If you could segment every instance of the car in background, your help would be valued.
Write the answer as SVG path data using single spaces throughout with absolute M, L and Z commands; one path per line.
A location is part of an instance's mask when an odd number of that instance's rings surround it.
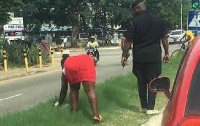
M 185 31 L 183 30 L 172 30 L 169 34 L 168 38 L 168 42 L 171 43 L 180 42 L 181 38 L 185 35 Z
M 168 103 L 163 113 L 162 125 L 160 126 L 200 126 L 200 92 L 200 48 L 199 50 L 200 44 L 200 37 L 198 36 L 197 36 L 194 41 L 194 42 L 191 47 L 187 50 L 186 51 L 179 66 L 172 90 L 171 92 L 169 91 L 170 87 L 170 82 L 169 78 L 165 77 L 163 77 L 157 78 L 150 82 L 149 87 L 152 92 L 164 92 L 165 94 L 169 99 Z
M 79 38 L 79 42 L 88 42 L 89 40 L 89 33 L 79 33 L 79 37 L 77 38 Z
M 122 30 L 117 30 L 115 31 L 118 35 L 120 39 L 124 34 L 125 34 L 126 30 L 120 29 Z
M 97 38 L 101 39 L 103 36 L 103 29 L 101 28 L 89 28 L 87 32 L 88 34 L 89 32 L 89 36 L 97 36 Z

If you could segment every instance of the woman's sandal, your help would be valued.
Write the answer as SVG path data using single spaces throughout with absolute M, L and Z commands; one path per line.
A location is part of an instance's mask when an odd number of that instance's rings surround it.
M 93 119 L 95 123 L 100 123 L 103 119 L 103 118 L 100 114 L 98 117 L 96 116 L 95 115 Z

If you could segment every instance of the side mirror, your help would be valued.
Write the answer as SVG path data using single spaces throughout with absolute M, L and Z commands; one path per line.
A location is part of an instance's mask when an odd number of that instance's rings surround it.
M 152 80 L 149 84 L 149 87 L 152 92 L 164 92 L 169 91 L 170 87 L 170 79 L 166 77 L 159 77 L 161 78 L 156 78 Z
M 152 80 L 149 84 L 149 89 L 153 92 L 164 92 L 165 96 L 169 99 L 171 98 L 171 94 L 169 90 L 170 88 L 170 79 L 166 77 L 159 77 L 161 78 L 156 78 Z

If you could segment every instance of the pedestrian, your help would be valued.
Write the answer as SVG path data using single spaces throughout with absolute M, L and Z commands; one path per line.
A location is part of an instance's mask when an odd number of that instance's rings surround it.
M 45 37 L 43 36 L 40 42 L 40 48 L 42 52 L 42 53 L 47 54 L 49 54 L 49 50 L 47 41 Z
M 112 40 L 112 36 L 109 31 L 108 31 L 105 38 L 105 46 L 108 45 L 112 45 L 111 40 Z
M 194 36 L 193 32 L 189 30 L 187 30 L 184 35 L 180 40 L 181 43 L 183 43 L 183 47 L 185 50 L 185 44 L 187 41 L 189 48 L 191 46 L 195 37 Z M 183 38 L 185 41 L 182 42 Z
M 162 40 L 162 44 L 164 49 L 165 55 L 164 53 L 163 61 L 167 63 L 169 62 L 169 54 L 168 49 L 169 47 L 167 38 L 167 34 L 168 32 L 164 24 L 164 21 L 159 17 L 147 11 L 146 6 L 144 0 L 137 0 L 133 2 L 132 7 L 135 17 L 131 20 L 129 25 L 125 34 L 125 38 L 126 38 L 124 45 L 121 62 L 123 67 L 126 65 L 128 57 L 128 51 L 133 43 L 132 56 L 133 54 L 133 67 L 132 71 L 133 73 L 137 78 L 138 87 L 139 95 L 141 106 L 141 112 L 145 112 L 148 115 L 154 114 L 158 114 L 159 112 L 160 111 L 154 109 L 155 103 L 156 93 L 151 92 L 149 88 L 148 87 L 149 82 L 153 79 L 157 77 L 161 74 L 161 62 L 162 64 L 161 57 L 161 48 L 160 43 Z
M 68 37 L 67 36 L 63 38 L 64 48 L 65 50 L 67 47 Z
M 71 56 L 66 59 L 64 63 L 63 73 L 65 74 L 66 80 L 65 84 L 69 83 L 70 89 L 70 99 L 72 112 L 73 114 L 77 111 L 79 95 L 80 86 L 81 82 L 83 86 L 86 93 L 92 109 L 93 115 L 93 119 L 95 122 L 99 122 L 102 121 L 102 117 L 99 113 L 97 102 L 97 100 L 95 90 L 96 72 L 95 65 L 94 61 L 92 57 L 85 54 L 81 54 L 83 55 L 73 56 Z M 67 86 L 63 87 L 66 88 Z
M 63 103 L 66 97 L 68 89 L 68 83 L 67 78 L 66 78 L 64 73 L 62 71 L 61 79 L 61 87 L 59 99 L 55 104 L 55 106 L 56 106 L 60 105 L 60 107 Z M 65 52 L 62 56 L 61 65 L 62 70 L 64 69 L 64 65 L 65 61 L 69 56 L 69 54 L 65 54 Z

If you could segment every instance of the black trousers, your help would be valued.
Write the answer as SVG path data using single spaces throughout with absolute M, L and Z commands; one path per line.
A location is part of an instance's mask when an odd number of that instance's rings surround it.
M 61 80 L 61 87 L 59 101 L 59 105 L 62 105 L 66 97 L 68 88 L 68 82 L 66 77 L 64 73 L 62 73 Z
M 151 92 L 148 85 L 152 79 L 156 78 L 157 77 L 161 74 L 161 64 L 159 63 L 133 63 L 133 72 L 136 77 L 137 77 L 138 85 L 139 96 L 142 108 L 147 108 L 147 110 L 153 110 L 155 105 L 155 103 L 156 93 Z

